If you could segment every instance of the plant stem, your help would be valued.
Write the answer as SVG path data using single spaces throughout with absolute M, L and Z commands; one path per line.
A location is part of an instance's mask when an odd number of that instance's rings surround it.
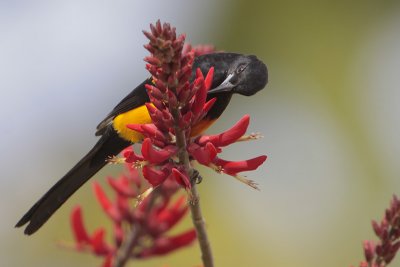
M 199 195 L 197 189 L 196 184 L 193 184 L 191 191 L 193 201 L 191 201 L 190 206 L 192 220 L 196 230 L 199 243 L 202 254 L 202 260 L 205 267 L 213 267 L 214 265 L 212 252 L 210 243 L 207 234 L 206 230 L 205 223 L 200 206 Z
M 138 244 L 138 240 L 139 240 L 142 234 L 141 227 L 139 223 L 135 223 L 131 225 L 131 230 L 129 234 L 126 238 L 125 241 L 120 248 L 117 253 L 116 259 L 115 260 L 114 267 L 124 267 L 131 255 L 132 251 L 134 247 Z M 145 211 L 147 216 L 150 212 L 155 202 L 157 197 L 158 197 L 160 188 L 155 188 L 150 194 L 148 197 L 150 198 L 147 206 Z
M 178 153 L 178 157 L 181 164 L 183 165 L 186 172 L 189 176 L 191 180 L 192 184 L 191 191 L 191 198 L 190 205 L 191 215 L 192 221 L 196 230 L 197 236 L 201 251 L 203 264 L 204 267 L 214 267 L 214 264 L 212 252 L 205 225 L 205 223 L 200 206 L 199 198 L 199 194 L 196 187 L 196 183 L 193 182 L 194 181 L 193 177 L 194 171 L 190 163 L 189 155 L 186 148 L 186 140 L 185 133 L 178 125 L 178 109 L 172 109 L 171 112 L 174 118 L 175 122 L 175 127 L 174 127 L 176 139 L 176 143 L 179 150 Z
M 124 243 L 119 250 L 115 259 L 115 262 L 113 266 L 117 267 L 121 267 L 125 266 L 126 263 L 130 257 L 131 253 L 132 250 L 137 243 L 141 235 L 141 231 L 140 226 L 139 224 L 135 224 L 132 228 Z

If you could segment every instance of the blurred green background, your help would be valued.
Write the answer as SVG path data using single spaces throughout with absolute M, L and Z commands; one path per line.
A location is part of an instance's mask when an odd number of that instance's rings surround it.
M 202 170 L 205 178 L 200 186 L 201 198 L 217 266 L 355 266 L 363 257 L 362 240 L 373 238 L 370 219 L 380 219 L 393 194 L 400 194 L 398 155 L 400 151 L 400 89 L 400 6 L 398 1 L 180 1 L 141 1 L 0 1 L 0 68 L 1 110 L 0 201 L 0 266 L 100 266 L 100 260 L 90 255 L 75 253 L 57 246 L 59 241 L 72 242 L 68 218 L 72 205 L 83 203 L 87 223 L 91 229 L 108 223 L 95 202 L 89 183 L 70 199 L 37 234 L 28 238 L 12 227 L 24 212 L 95 143 L 94 128 L 115 104 L 147 76 L 142 59 L 147 53 L 141 46 L 147 42 L 140 31 L 158 19 L 172 23 L 180 33 L 185 32 L 190 43 L 212 43 L 222 50 L 258 55 L 268 66 L 270 77 L 269 86 L 252 98 L 236 96 L 222 118 L 209 132 L 214 133 L 224 130 L 246 113 L 252 116 L 250 131 L 261 131 L 265 138 L 255 142 L 237 144 L 224 151 L 223 158 L 235 160 L 266 154 L 270 157 L 260 169 L 247 175 L 260 184 L 261 192 L 252 190 L 229 177 Z M 169 256 L 146 261 L 134 262 L 129 266 L 195 266 L 200 263 L 199 248 L 195 245 Z M 114 166 L 99 173 L 95 179 L 102 181 L 107 174 L 118 172 Z M 191 226 L 188 219 L 181 228 Z

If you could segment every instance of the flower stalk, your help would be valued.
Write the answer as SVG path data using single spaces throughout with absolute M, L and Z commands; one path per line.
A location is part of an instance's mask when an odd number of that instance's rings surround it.
M 375 242 L 371 240 L 366 240 L 363 244 L 365 260 L 359 263 L 359 267 L 384 267 L 389 265 L 393 260 L 398 252 L 400 248 L 400 201 L 398 197 L 394 195 L 390 204 L 389 208 L 385 210 L 384 216 L 380 223 L 374 220 L 372 222 L 372 226 L 376 236 L 378 237 L 379 241 Z
M 190 124 L 182 127 L 182 118 L 186 115 L 181 112 L 182 108 L 189 105 L 188 98 L 181 98 L 179 104 L 175 98 L 179 100 L 178 86 L 182 86 L 188 81 L 189 76 L 184 77 L 184 80 L 180 82 L 173 82 L 175 78 L 173 72 L 167 77 L 160 75 L 160 71 L 153 74 L 153 79 L 159 82 L 160 87 L 169 87 L 169 92 L 164 94 L 169 98 L 168 106 L 168 110 L 172 116 L 172 124 L 177 150 L 178 163 L 181 167 L 182 172 L 190 184 L 186 185 L 186 189 L 190 191 L 190 207 L 192 220 L 195 227 L 198 240 L 201 249 L 202 259 L 204 267 L 214 267 L 212 252 L 200 206 L 199 195 L 196 186 L 196 182 L 195 171 L 191 165 L 187 145 L 190 137 L 185 134 L 190 134 Z M 159 20 L 156 25 L 151 27 L 153 32 L 144 34 L 151 40 L 149 45 L 153 49 L 148 49 L 156 59 L 151 61 L 158 65 L 169 64 L 170 68 L 179 72 L 180 67 L 182 73 L 185 73 L 182 61 L 187 61 L 191 74 L 194 52 L 187 51 L 188 59 L 185 59 L 185 55 L 182 55 L 184 35 L 180 35 L 176 40 L 175 35 L 175 28 L 170 28 L 169 24 L 164 24 L 162 27 Z M 202 75 L 197 74 L 198 79 L 196 80 L 198 85 L 197 94 L 192 106 L 192 114 L 199 118 L 203 116 L 202 112 L 204 107 L 206 91 L 209 86 L 205 85 Z M 165 45 L 158 44 L 168 44 L 168 42 L 175 44 L 180 48 L 176 50 L 177 54 L 172 53 L 168 55 L 162 53 L 162 50 L 172 51 L 174 49 L 165 49 Z M 177 58 L 177 60 L 168 62 L 168 59 Z M 161 47 L 164 49 L 156 49 Z M 201 102 L 196 106 L 197 102 Z

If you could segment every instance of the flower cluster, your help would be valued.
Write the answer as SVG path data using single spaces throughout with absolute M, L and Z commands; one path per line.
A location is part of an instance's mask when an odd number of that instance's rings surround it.
M 200 135 L 202 126 L 206 117 L 216 100 L 207 94 L 213 83 L 214 68 L 210 68 L 205 75 L 200 69 L 192 70 L 195 57 L 215 51 L 212 46 L 204 46 L 192 47 L 184 43 L 185 35 L 177 36 L 175 29 L 168 24 L 161 24 L 159 20 L 155 25 L 150 25 L 151 32 L 143 32 L 150 42 L 144 46 L 152 54 L 145 58 L 146 68 L 152 75 L 152 83 L 145 85 L 150 102 L 145 104 L 153 123 L 147 124 L 128 124 L 127 127 L 144 135 L 140 155 L 131 147 L 123 151 L 123 161 L 128 169 L 127 174 L 115 179 L 109 177 L 108 182 L 117 195 L 113 201 L 109 199 L 100 185 L 95 182 L 94 189 L 97 199 L 104 211 L 113 222 L 113 244 L 105 241 L 105 228 L 100 228 L 89 235 L 83 223 L 81 207 L 74 208 L 71 217 L 71 222 L 76 242 L 75 248 L 80 251 L 89 251 L 104 258 L 104 266 L 123 266 L 129 258 L 140 259 L 167 253 L 190 244 L 198 237 L 204 266 L 212 266 L 212 256 L 205 229 L 205 224 L 198 201 L 192 201 L 189 207 L 185 198 L 181 197 L 177 199 L 175 195 L 180 187 L 190 190 L 191 200 L 197 200 L 196 187 L 192 185 L 201 178 L 191 166 L 192 160 L 220 172 L 226 173 L 257 189 L 256 183 L 238 175 L 244 171 L 254 170 L 266 160 L 266 155 L 243 161 L 226 161 L 217 155 L 222 152 L 222 148 L 235 142 L 256 139 L 258 134 L 245 135 L 250 118 L 246 115 L 230 129 L 218 135 Z M 195 228 L 173 236 L 166 233 L 184 217 L 190 207 Z M 146 187 L 138 175 L 137 169 L 141 169 L 143 176 L 152 187 Z M 115 158 L 109 162 L 120 162 Z
M 178 186 L 173 182 L 167 182 L 158 188 L 156 192 L 149 193 L 148 185 L 139 176 L 137 170 L 126 164 L 128 172 L 115 179 L 111 177 L 107 179 L 116 196 L 114 200 L 109 199 L 101 186 L 97 183 L 93 184 L 95 195 L 102 208 L 113 223 L 113 244 L 108 244 L 105 239 L 106 232 L 105 228 L 100 227 L 91 234 L 88 233 L 83 223 L 82 210 L 80 206 L 75 207 L 71 214 L 71 223 L 75 241 L 75 250 L 90 252 L 104 258 L 103 267 L 112 266 L 118 258 L 118 252 L 131 241 L 129 251 L 126 255 L 130 258 L 142 259 L 165 254 L 190 244 L 197 238 L 194 228 L 173 236 L 168 235 L 167 232 L 179 222 L 187 214 L 188 208 L 186 199 L 183 195 L 173 202 L 171 197 L 177 192 Z M 129 233 L 136 235 L 128 240 Z
M 385 211 L 385 215 L 381 222 L 372 221 L 372 225 L 375 233 L 378 238 L 379 238 L 379 242 L 375 242 L 368 240 L 364 242 L 364 247 L 365 261 L 362 261 L 359 266 L 362 267 L 383 267 L 388 265 L 394 258 L 398 251 L 400 247 L 400 200 L 395 196 L 393 196 L 390 207 Z
M 211 67 L 205 77 L 199 68 L 197 69 L 191 83 L 193 61 L 196 55 L 212 52 L 212 47 L 206 46 L 195 49 L 184 45 L 185 35 L 176 35 L 175 28 L 171 28 L 169 24 L 162 24 L 158 21 L 155 25 L 151 25 L 151 32 L 143 32 L 150 42 L 144 47 L 152 54 L 145 58 L 147 70 L 152 74 L 153 85 L 145 85 L 150 99 L 146 105 L 152 120 L 152 124 L 130 124 L 126 127 L 141 133 L 145 136 L 142 146 L 140 156 L 132 151 L 125 154 L 126 162 L 143 167 L 143 174 L 152 186 L 158 186 L 169 178 L 174 179 L 186 189 L 190 189 L 193 182 L 187 167 L 191 163 L 184 164 L 182 154 L 189 155 L 199 163 L 230 175 L 251 186 L 257 188 L 255 183 L 238 175 L 239 172 L 254 170 L 266 160 L 266 156 L 261 156 L 250 160 L 234 162 L 221 159 L 216 155 L 222 151 L 221 148 L 240 140 L 246 139 L 244 135 L 249 123 L 249 116 L 245 116 L 234 126 L 229 130 L 218 135 L 196 137 L 199 133 L 195 129 L 201 122 L 215 102 L 215 98 L 207 99 L 207 93 L 212 84 L 214 71 Z M 173 159 L 178 157 L 178 161 Z

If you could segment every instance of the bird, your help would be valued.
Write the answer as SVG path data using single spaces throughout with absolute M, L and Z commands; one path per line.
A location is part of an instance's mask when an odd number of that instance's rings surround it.
M 95 135 L 101 137 L 91 150 L 41 197 L 22 217 L 14 227 L 19 227 L 27 225 L 23 232 L 28 236 L 34 233 L 62 206 L 65 201 L 87 181 L 106 165 L 109 158 L 118 155 L 122 150 L 135 143 L 141 142 L 143 138 L 141 134 L 127 128 L 126 124 L 141 124 L 152 123 L 145 104 L 150 101 L 145 85 L 152 84 L 152 79 L 148 78 L 140 84 L 118 103 L 97 127 Z M 268 81 L 268 73 L 266 65 L 254 55 L 246 55 L 235 53 L 217 52 L 202 55 L 195 58 L 192 68 L 191 81 L 195 76 L 196 69 L 200 69 L 203 73 L 207 73 L 210 68 L 214 66 L 214 74 L 211 88 L 208 92 L 207 99 L 216 98 L 216 102 L 201 121 L 192 128 L 192 136 L 201 134 L 219 118 L 228 105 L 233 94 L 248 96 L 253 95 L 265 87 Z

